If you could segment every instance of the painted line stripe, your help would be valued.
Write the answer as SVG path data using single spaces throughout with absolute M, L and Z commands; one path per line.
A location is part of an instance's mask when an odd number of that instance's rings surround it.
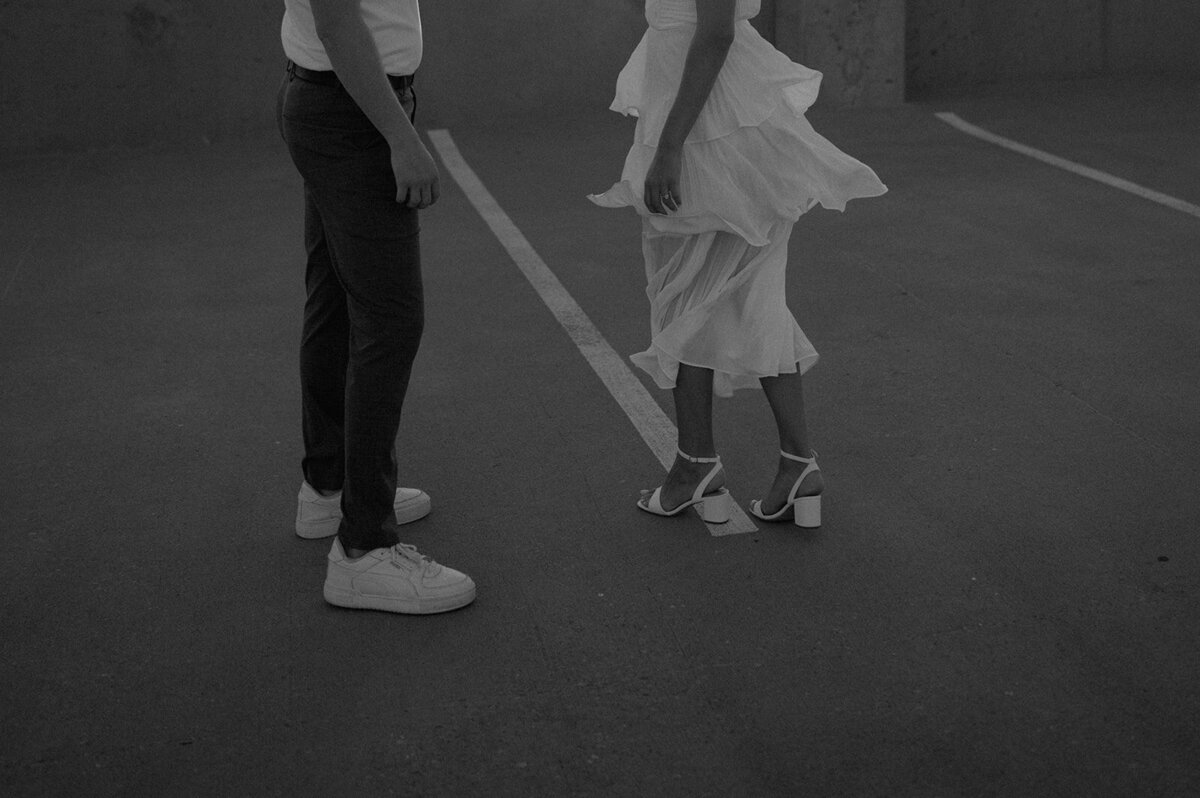
M 603 337 L 466 162 L 447 130 L 439 129 L 426 132 L 448 170 L 478 212 L 629 418 L 647 445 L 665 469 L 669 469 L 675 457 L 677 429 L 621 358 Z M 724 524 L 705 524 L 713 536 L 751 532 L 758 529 L 736 502 L 731 520 Z
M 1045 152 L 995 134 L 967 122 L 951 112 L 937 112 L 935 116 L 960 131 L 1035 159 L 1102 183 L 1193 216 L 1200 218 L 1200 206 L 1185 201 L 1145 187 L 1096 169 Z

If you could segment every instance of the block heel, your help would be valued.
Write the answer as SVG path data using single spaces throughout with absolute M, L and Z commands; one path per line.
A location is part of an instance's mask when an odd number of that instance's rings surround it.
M 728 491 L 723 488 L 718 492 L 707 496 L 700 501 L 697 506 L 700 517 L 707 523 L 727 523 L 732 515 L 733 503 L 732 498 Z
M 763 521 L 781 521 L 791 519 L 798 528 L 818 528 L 821 524 L 821 495 L 796 496 L 801 486 L 807 476 L 820 470 L 816 462 L 816 452 L 809 459 L 780 451 L 781 456 L 787 459 L 804 463 L 806 467 L 794 483 L 790 491 L 786 503 L 776 512 L 768 515 L 763 513 L 761 500 L 753 500 L 750 504 L 750 513 Z
M 793 504 L 794 522 L 796 526 L 804 528 L 816 528 L 821 526 L 821 498 L 819 494 L 814 496 L 798 497 Z

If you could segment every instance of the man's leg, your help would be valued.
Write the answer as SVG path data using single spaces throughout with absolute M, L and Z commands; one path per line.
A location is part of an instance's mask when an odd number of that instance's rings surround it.
M 345 316 L 341 355 L 333 351 L 337 314 L 324 302 L 335 294 L 326 274 L 313 274 L 317 288 L 311 316 L 306 313 L 306 329 L 315 331 L 304 369 L 329 369 L 343 376 L 344 467 L 339 534 L 329 553 L 324 592 L 326 601 L 337 606 L 407 613 L 445 612 L 474 601 L 475 583 L 465 574 L 441 565 L 398 542 L 394 503 L 397 499 L 395 444 L 402 406 L 424 323 L 417 213 L 396 203 L 389 146 L 340 87 L 289 81 L 285 94 L 282 120 L 288 147 L 306 185 L 306 199 L 320 224 L 326 256 L 311 259 L 315 264 L 327 263 L 342 293 Z M 321 438 L 337 411 L 330 381 L 314 391 L 314 438 Z M 316 445 L 305 468 L 315 480 L 329 452 Z M 399 98 L 412 112 L 411 96 Z
M 415 210 L 404 208 L 390 199 L 382 203 L 359 196 L 339 198 L 336 209 L 324 215 L 336 269 L 346 290 L 349 325 L 348 363 L 345 396 L 345 474 L 342 499 L 343 519 L 339 534 L 344 550 L 352 556 L 359 551 L 394 545 L 399 540 L 393 506 L 397 481 L 395 443 L 412 366 L 418 349 L 424 325 L 423 287 L 421 279 L 418 223 Z
M 325 494 L 342 490 L 345 458 L 344 435 L 346 373 L 348 364 L 350 328 L 346 296 L 334 268 L 322 218 L 310 191 L 306 185 L 305 196 L 305 244 L 307 252 L 306 279 L 307 300 L 305 305 L 300 355 L 303 437 L 305 454 L 302 463 L 303 476 L 310 486 Z
M 293 79 L 285 92 L 282 122 L 292 156 L 305 182 L 308 301 L 302 350 L 302 379 L 304 384 L 305 476 L 311 486 L 326 491 L 343 488 L 340 538 L 346 550 L 386 547 L 396 543 L 396 465 L 394 448 L 405 391 L 423 326 L 423 301 L 420 274 L 417 212 L 396 203 L 389 147 L 347 94 L 338 87 L 317 86 Z M 400 99 L 412 111 L 410 94 Z

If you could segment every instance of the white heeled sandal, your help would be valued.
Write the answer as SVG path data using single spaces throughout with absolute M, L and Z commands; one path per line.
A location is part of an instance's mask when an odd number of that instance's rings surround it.
M 707 458 L 699 458 L 677 451 L 679 456 L 692 463 L 713 463 L 713 467 L 696 488 L 691 499 L 668 511 L 663 508 L 661 502 L 662 486 L 657 487 L 650 495 L 638 501 L 637 506 L 644 511 L 661 516 L 674 516 L 691 506 L 697 505 L 697 510 L 701 518 L 707 523 L 724 523 L 728 521 L 732 512 L 732 498 L 727 490 L 723 487 L 706 494 L 706 488 L 722 468 L 719 457 Z
M 795 496 L 804 480 L 809 474 L 820 470 L 816 462 L 816 451 L 810 459 L 790 454 L 781 450 L 780 454 L 786 459 L 806 463 L 806 467 L 794 483 L 784 506 L 778 511 L 768 516 L 761 512 L 761 500 L 753 500 L 750 504 L 750 511 L 756 517 L 765 521 L 784 520 L 787 512 L 791 508 L 795 525 L 804 528 L 815 528 L 821 525 L 820 509 L 821 503 L 821 494 L 806 496 Z

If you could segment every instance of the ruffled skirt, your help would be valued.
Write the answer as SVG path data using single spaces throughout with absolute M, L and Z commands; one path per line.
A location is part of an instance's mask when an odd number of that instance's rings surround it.
M 612 109 L 639 119 L 620 180 L 605 193 L 588 197 L 602 207 L 633 207 L 643 218 L 644 249 L 652 313 L 650 349 L 632 357 L 663 388 L 673 388 L 679 362 L 714 370 L 717 395 L 756 385 L 759 377 L 807 370 L 818 356 L 785 305 L 787 243 L 794 221 L 815 205 L 842 211 L 850 199 L 883 195 L 887 190 L 870 168 L 844 153 L 814 130 L 803 114 L 816 98 L 821 74 L 790 61 L 759 36 L 748 21 L 738 21 L 735 40 L 707 102 L 684 145 L 679 210 L 669 215 L 650 214 L 643 201 L 645 176 L 655 156 L 657 142 L 677 90 L 694 26 L 649 30 L 620 75 Z
M 644 221 L 643 246 L 651 311 L 651 347 L 631 357 L 633 363 L 648 373 L 660 388 L 674 388 L 680 363 L 711 369 L 714 373 L 714 394 L 728 397 L 734 390 L 759 387 L 759 378 L 806 371 L 819 359 L 817 353 L 787 307 L 785 285 L 787 250 L 792 221 L 781 221 L 765 246 L 754 246 L 738 235 L 717 230 L 691 234 L 663 233 Z

